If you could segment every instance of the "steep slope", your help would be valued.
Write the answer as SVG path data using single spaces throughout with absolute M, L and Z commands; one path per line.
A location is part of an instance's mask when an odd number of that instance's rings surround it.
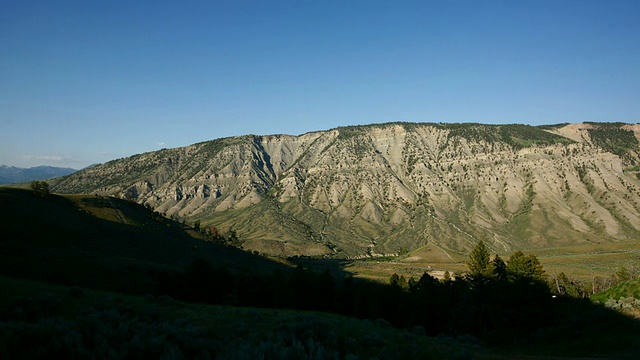
M 134 199 L 168 215 L 222 228 L 234 228 L 245 241 L 246 248 L 279 255 L 308 255 L 331 254 L 342 258 L 403 252 L 430 243 L 461 254 L 481 239 L 496 251 L 626 239 L 640 237 L 640 212 L 638 172 L 638 126 L 623 124 L 581 124 L 535 127 L 524 125 L 436 124 L 391 123 L 341 128 L 295 136 L 248 136 L 220 139 L 191 146 L 148 153 L 114 161 L 70 175 L 52 187 L 59 192 L 113 194 Z
M 181 272 L 196 258 L 205 259 L 216 267 L 240 270 L 251 269 L 268 272 L 280 266 L 266 259 L 241 250 L 203 241 L 190 235 L 183 226 L 135 203 L 119 199 L 89 195 L 76 195 L 39 197 L 27 190 L 0 188 L 0 225 L 2 232 L 0 239 L 0 275 L 28 278 L 131 293 L 153 293 L 160 274 L 166 272 Z

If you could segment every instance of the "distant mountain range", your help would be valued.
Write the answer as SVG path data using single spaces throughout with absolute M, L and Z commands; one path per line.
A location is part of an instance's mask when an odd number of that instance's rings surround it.
M 29 168 L 20 168 L 11 166 L 1 165 L 0 168 L 0 184 L 5 184 L 22 183 L 37 180 L 44 180 L 68 175 L 78 171 L 71 168 L 65 168 L 46 166 L 41 166 Z
M 597 243 L 640 238 L 640 125 L 617 123 L 560 124 L 551 126 L 464 124 L 390 123 L 345 127 L 299 135 L 241 136 L 214 140 L 180 148 L 166 149 L 116 160 L 74 173 L 52 185 L 52 192 L 112 195 L 136 201 L 169 216 L 225 230 L 232 227 L 244 241 L 244 248 L 275 255 L 315 255 L 353 258 L 403 253 L 429 244 L 456 253 L 465 253 L 482 239 L 493 251 L 508 252 L 518 249 L 544 248 L 584 243 Z

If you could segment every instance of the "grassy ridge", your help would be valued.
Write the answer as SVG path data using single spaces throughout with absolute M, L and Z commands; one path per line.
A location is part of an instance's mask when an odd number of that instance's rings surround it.
M 203 241 L 193 236 L 195 232 L 177 222 L 163 217 L 137 204 L 119 199 L 89 195 L 52 196 L 40 198 L 25 190 L 0 188 L 0 224 L 3 235 L 0 241 L 0 274 L 142 294 L 151 293 L 155 284 L 154 273 L 179 271 L 196 258 L 203 258 L 216 266 L 235 268 L 270 269 L 283 266 L 241 250 Z

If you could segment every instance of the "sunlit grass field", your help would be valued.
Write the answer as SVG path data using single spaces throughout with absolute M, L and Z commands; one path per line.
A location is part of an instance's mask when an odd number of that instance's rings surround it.
M 562 247 L 522 251 L 526 254 L 533 254 L 538 258 L 547 274 L 552 276 L 564 272 L 567 276 L 580 280 L 590 280 L 597 276 L 602 277 L 610 277 L 621 267 L 631 268 L 640 266 L 640 240 L 629 241 L 613 242 L 597 244 L 591 243 Z M 437 277 L 441 277 L 445 271 L 449 271 L 452 276 L 457 272 L 463 272 L 467 270 L 465 262 L 466 254 L 453 253 L 432 245 L 428 245 L 398 258 L 390 259 L 376 259 L 353 261 L 346 265 L 345 269 L 360 277 L 382 281 L 387 281 L 393 273 L 410 277 L 419 278 L 425 271 Z M 511 254 L 507 253 L 497 254 L 506 261 Z

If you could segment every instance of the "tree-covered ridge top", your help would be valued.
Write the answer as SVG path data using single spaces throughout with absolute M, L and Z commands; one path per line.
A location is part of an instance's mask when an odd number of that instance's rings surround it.
M 638 150 L 640 144 L 633 130 L 626 128 L 629 124 L 619 122 L 605 123 L 585 122 L 584 124 L 591 125 L 587 130 L 594 144 L 609 152 L 613 153 L 624 159 L 628 158 L 630 151 Z
M 535 126 L 523 124 L 492 124 L 470 123 L 422 123 L 400 122 L 391 122 L 389 123 L 374 124 L 340 127 L 336 128 L 339 132 L 339 138 L 347 138 L 364 134 L 368 129 L 379 128 L 383 129 L 392 126 L 402 126 L 406 131 L 411 131 L 419 127 L 430 127 L 441 130 L 448 130 L 448 138 L 463 138 L 469 141 L 476 142 L 483 141 L 489 143 L 504 142 L 517 149 L 537 145 L 545 146 L 558 143 L 567 144 L 575 142 L 558 134 L 550 133 L 548 130 L 558 129 L 568 124 L 564 124 Z
M 569 144 L 575 141 L 551 132 L 572 124 L 567 122 L 554 124 L 533 125 L 513 123 L 509 124 L 491 124 L 471 122 L 454 123 L 438 122 L 415 122 L 395 121 L 393 122 L 373 123 L 369 124 L 340 126 L 332 129 L 312 131 L 303 134 L 299 136 L 315 133 L 321 133 L 334 130 L 338 132 L 338 139 L 344 139 L 364 134 L 371 129 L 385 129 L 395 126 L 402 126 L 407 132 L 418 128 L 429 127 L 442 130 L 448 130 L 450 133 L 449 137 L 457 137 L 464 138 L 469 141 L 486 141 L 490 143 L 501 141 L 518 148 L 528 147 L 534 145 L 551 145 L 557 143 Z M 290 136 L 295 137 L 295 135 L 283 134 L 274 134 L 264 135 L 249 134 L 243 135 L 224 137 L 197 143 L 192 146 L 203 146 L 214 147 L 238 144 L 254 138 Z M 621 122 L 594 122 L 586 121 L 582 123 L 597 129 L 619 129 L 633 134 L 633 131 L 623 128 L 633 124 Z
M 566 122 L 564 123 L 550 124 L 538 125 L 537 127 L 541 129 L 548 130 L 552 130 L 559 129 L 568 125 L 570 125 L 570 123 Z
M 585 124 L 600 127 L 620 127 L 628 125 L 630 125 L 629 123 L 621 122 L 598 122 L 588 121 L 584 121 L 583 124 Z
M 489 143 L 504 142 L 517 149 L 538 145 L 545 146 L 560 143 L 566 144 L 574 142 L 562 136 L 548 132 L 541 128 L 529 125 L 519 124 L 491 125 L 483 124 L 446 124 L 441 126 L 450 131 L 449 138 L 458 137 L 463 138 L 469 141 L 483 141 Z

